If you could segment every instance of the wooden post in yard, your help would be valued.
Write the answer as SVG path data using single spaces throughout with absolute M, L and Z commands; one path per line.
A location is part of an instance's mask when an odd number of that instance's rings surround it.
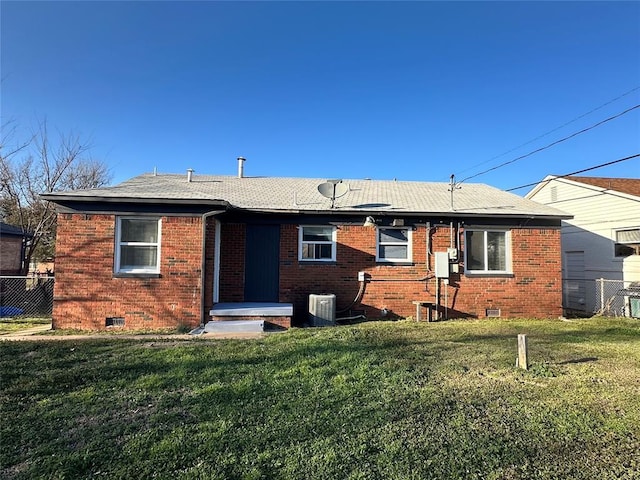
M 518 334 L 518 349 L 517 366 L 523 369 L 528 369 L 528 359 L 527 336 L 524 334 Z

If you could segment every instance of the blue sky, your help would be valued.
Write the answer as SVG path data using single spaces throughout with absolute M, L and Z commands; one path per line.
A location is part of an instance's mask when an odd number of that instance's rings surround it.
M 1 118 L 25 129 L 43 117 L 61 132 L 73 131 L 92 141 L 92 156 L 110 165 L 114 184 L 141 173 L 153 171 L 180 173 L 191 167 L 201 174 L 236 174 L 238 156 L 246 157 L 246 175 L 448 181 L 450 174 L 506 189 L 541 180 L 546 174 L 563 174 L 640 153 L 640 108 L 553 147 L 486 174 L 476 174 L 537 149 L 640 104 L 640 2 L 21 2 L 1 1 Z M 588 175 L 640 177 L 640 159 L 592 171 Z

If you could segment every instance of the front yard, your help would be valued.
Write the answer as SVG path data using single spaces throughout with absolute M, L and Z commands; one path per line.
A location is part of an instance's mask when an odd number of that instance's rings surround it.
M 289 479 L 605 479 L 640 478 L 640 321 L 598 318 L 571 322 L 530 320 L 453 321 L 437 323 L 381 322 L 322 329 L 298 329 L 256 340 L 157 340 L 121 338 L 0 343 L 1 426 L 0 477 L 20 479 L 46 478 Z M 527 372 L 514 368 L 518 332 L 528 334 L 531 368 Z

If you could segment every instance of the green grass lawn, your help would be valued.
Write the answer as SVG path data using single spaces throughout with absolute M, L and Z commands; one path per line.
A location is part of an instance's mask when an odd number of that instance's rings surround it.
M 436 323 L 378 322 L 324 329 L 297 329 L 256 340 L 153 340 L 121 338 L 0 343 L 1 433 L 0 478 L 234 479 L 640 479 L 640 321 L 627 319 L 592 319 L 575 321 L 503 320 L 457 321 Z M 528 333 L 531 368 L 527 371 L 514 368 L 518 333 Z

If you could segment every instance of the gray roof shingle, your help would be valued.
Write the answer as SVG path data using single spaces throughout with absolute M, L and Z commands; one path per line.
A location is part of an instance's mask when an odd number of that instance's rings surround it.
M 42 196 L 51 201 L 156 201 L 164 203 L 181 202 L 206 203 L 218 201 L 239 209 L 254 211 L 286 212 L 379 213 L 385 212 L 401 214 L 431 214 L 523 216 L 570 218 L 566 213 L 484 184 L 464 183 L 454 191 L 454 209 L 451 204 L 451 196 L 448 183 L 404 181 L 356 180 L 342 180 L 348 187 L 347 193 L 336 200 L 332 210 L 331 200 L 322 196 L 316 188 L 327 179 L 268 177 L 250 177 L 195 175 L 190 183 L 184 174 L 143 174 L 114 186 L 95 189 L 50 193 Z

